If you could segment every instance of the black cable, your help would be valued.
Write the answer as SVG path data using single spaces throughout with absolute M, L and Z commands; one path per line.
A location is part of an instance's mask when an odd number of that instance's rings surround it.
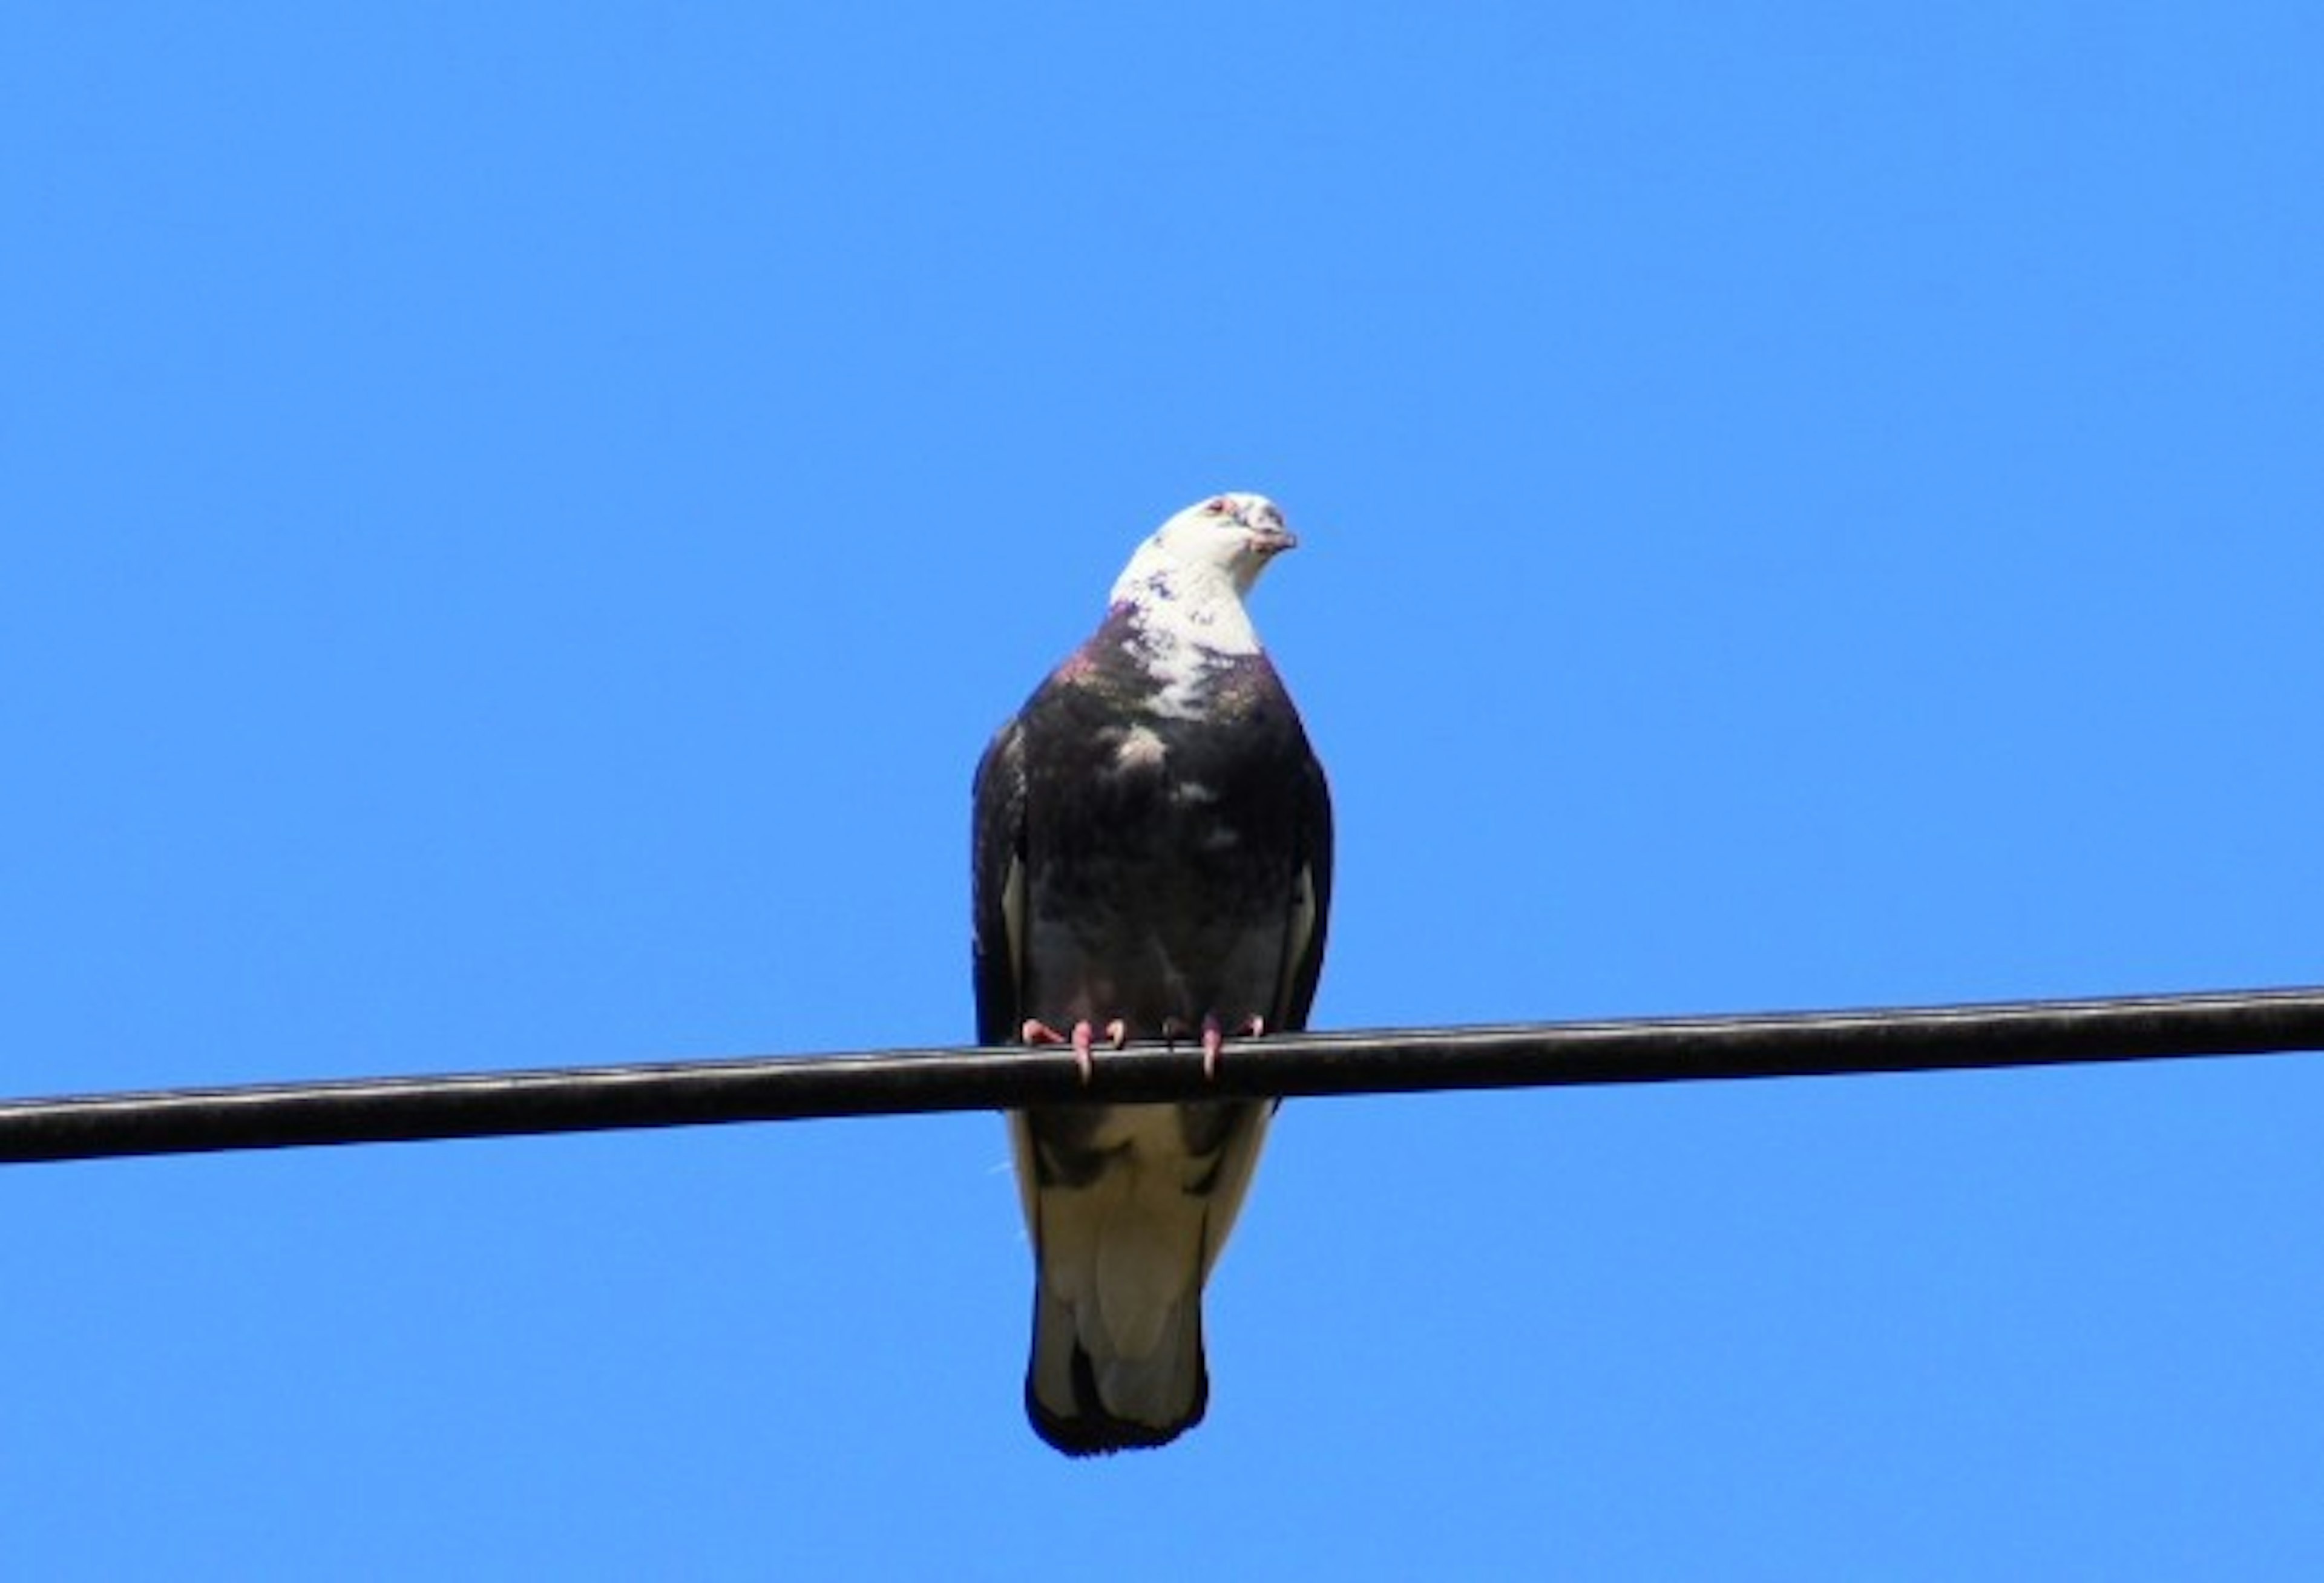
M 1080 1100 L 1139 1101 L 1262 1095 L 1299 1096 L 1949 1070 L 2324 1049 L 2324 988 L 1857 1011 L 1752 1015 L 1268 1036 L 1230 1044 L 1214 1081 L 1204 1081 L 1197 1050 L 1151 1044 L 1097 1052 L 1094 1078 L 1084 1087 L 1070 1053 L 1056 1049 L 947 1048 L 242 1086 L 0 1102 L 0 1163 L 1021 1107 Z

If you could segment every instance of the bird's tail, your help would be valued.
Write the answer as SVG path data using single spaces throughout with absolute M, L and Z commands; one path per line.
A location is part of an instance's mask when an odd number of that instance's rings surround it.
M 1208 1107 L 1112 1107 L 1077 1137 L 1063 1123 L 1043 1138 L 1032 1115 L 1013 1113 L 1010 1126 L 1036 1259 L 1036 1293 L 1026 1396 L 1028 1415 L 1041 1438 L 1071 1456 L 1167 1444 L 1202 1420 L 1209 1397 L 1201 1309 L 1204 1284 L 1250 1180 L 1269 1112 L 1263 1104 L 1239 1102 Z
M 1044 1282 L 1037 1282 L 1031 1355 L 1026 1380 L 1026 1407 L 1034 1428 L 1050 1445 L 1069 1455 L 1083 1456 L 1165 1445 L 1201 1421 L 1207 1404 L 1208 1383 L 1202 1333 L 1200 1283 L 1164 1311 L 1148 1348 L 1133 1356 L 1105 1333 L 1098 1316 L 1084 1316 Z

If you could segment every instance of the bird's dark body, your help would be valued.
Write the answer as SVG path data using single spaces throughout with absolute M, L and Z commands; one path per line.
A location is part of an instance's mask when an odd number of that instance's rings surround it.
M 1020 791 L 979 801 L 999 817 L 1016 802 L 1031 928 L 1058 932 L 1065 960 L 1035 948 L 1017 982 L 998 963 L 979 962 L 979 1035 L 983 1042 L 1014 1042 L 1028 1017 L 1063 1027 L 1080 1018 L 1125 1017 L 1137 1036 L 1155 1036 L 1167 1022 L 1190 1031 L 1208 1014 L 1232 1026 L 1257 1017 L 1270 1029 L 1303 1027 L 1314 991 L 1320 952 L 1303 966 L 1258 951 L 1253 934 L 1281 933 L 1296 873 L 1329 852 L 1328 799 L 1296 712 L 1265 654 L 1219 658 L 1207 668 L 1194 718 L 1173 718 L 1153 708 L 1153 682 L 1142 667 L 1126 617 L 1117 612 L 1088 648 L 1046 681 L 990 750 L 979 778 L 1007 777 Z

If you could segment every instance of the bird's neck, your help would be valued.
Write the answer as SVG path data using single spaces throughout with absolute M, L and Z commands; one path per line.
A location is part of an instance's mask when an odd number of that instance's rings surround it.
M 1261 646 L 1239 587 L 1222 568 L 1165 561 L 1141 553 L 1134 557 L 1112 589 L 1111 608 L 1126 613 L 1142 645 L 1155 661 L 1193 665 L 1208 657 L 1235 657 L 1259 653 Z

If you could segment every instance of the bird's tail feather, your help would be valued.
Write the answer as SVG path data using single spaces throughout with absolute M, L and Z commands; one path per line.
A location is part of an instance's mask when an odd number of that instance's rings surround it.
M 1026 1403 L 1031 1423 L 1045 1440 L 1067 1455 L 1083 1456 L 1165 1445 L 1201 1421 L 1207 1404 L 1208 1383 L 1203 1339 L 1199 1286 L 1172 1306 L 1157 1329 L 1154 1348 L 1143 1356 L 1131 1357 L 1111 1350 L 1101 1334 L 1085 1340 L 1073 1306 L 1037 1282 L 1031 1357 L 1026 1380 Z
M 1204 1283 L 1252 1172 L 1267 1115 L 1263 1105 L 1234 1105 L 1188 1112 L 1175 1107 L 1118 1107 L 1086 1138 L 1043 1146 L 1027 1113 L 1012 1115 L 1012 1132 L 1036 1256 L 1036 1295 L 1025 1399 L 1036 1431 L 1062 1451 L 1076 1456 L 1166 1444 L 1202 1420 L 1209 1394 L 1201 1311 Z

